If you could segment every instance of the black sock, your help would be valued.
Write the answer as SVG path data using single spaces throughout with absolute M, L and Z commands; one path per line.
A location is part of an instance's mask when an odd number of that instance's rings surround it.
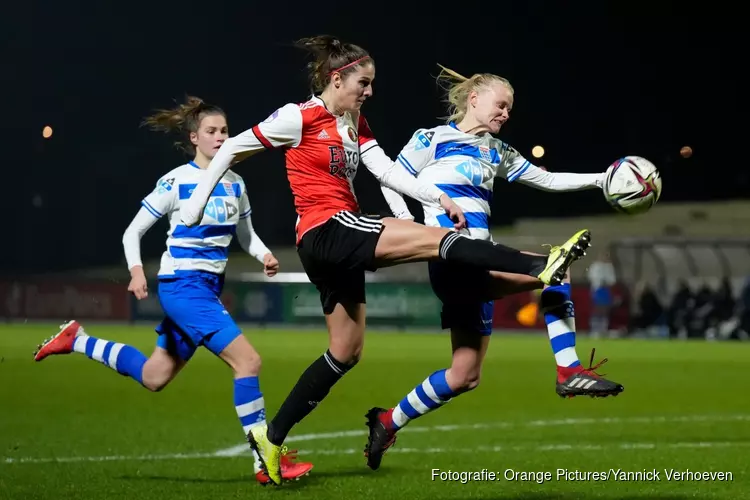
M 535 276 L 539 274 L 546 266 L 547 257 L 524 254 L 516 249 L 487 241 L 468 238 L 456 233 L 450 232 L 441 240 L 439 253 L 442 260 L 471 265 L 489 270 Z
M 291 391 L 268 427 L 268 438 L 273 444 L 281 446 L 291 429 L 314 409 L 326 396 L 330 390 L 353 365 L 347 365 L 335 359 L 329 350 L 324 355 L 313 362 L 303 373 L 294 387 Z

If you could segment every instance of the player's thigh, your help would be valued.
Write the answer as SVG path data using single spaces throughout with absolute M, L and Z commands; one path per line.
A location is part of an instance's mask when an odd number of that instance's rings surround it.
M 381 220 L 384 226 L 375 250 L 375 262 L 378 268 L 387 267 L 410 262 L 427 261 L 439 258 L 440 241 L 451 231 L 445 228 L 430 227 L 410 221 L 393 218 L 385 218 Z
M 173 380 L 187 363 L 187 360 L 183 359 L 175 352 L 171 352 L 164 348 L 157 345 L 151 355 L 145 363 L 143 367 L 142 378 L 144 385 L 151 390 L 157 391 L 162 389 Z
M 308 277 L 318 290 L 329 333 L 329 349 L 337 360 L 346 363 L 356 362 L 360 357 L 364 341 L 365 317 L 366 312 L 365 271 L 361 264 L 351 268 L 344 265 L 337 265 L 331 262 L 332 258 L 331 252 L 340 252 L 342 249 L 325 251 L 324 238 L 325 233 L 315 233 L 306 235 L 298 249 L 299 256 Z M 331 231 L 326 238 L 335 231 L 339 231 L 339 226 L 323 227 L 323 231 Z

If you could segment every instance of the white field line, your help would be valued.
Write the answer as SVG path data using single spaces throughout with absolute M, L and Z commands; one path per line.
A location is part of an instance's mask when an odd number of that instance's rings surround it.
M 527 427 L 571 426 L 585 424 L 643 424 L 750 421 L 750 415 L 693 415 L 689 416 L 657 417 L 643 417 L 577 418 L 546 420 L 535 420 L 522 423 L 506 422 L 408 427 L 399 432 L 447 432 L 457 430 Z M 504 446 L 479 446 L 467 448 L 413 448 L 393 447 L 388 453 L 418 453 L 427 454 L 523 451 L 562 451 L 620 449 L 626 450 L 635 449 L 644 450 L 662 448 L 713 448 L 750 447 L 750 442 L 733 442 L 706 441 L 702 442 L 675 442 L 669 443 L 635 442 L 606 445 L 558 444 L 550 445 Z M 0 463 L 13 464 L 70 463 L 81 462 L 136 461 L 153 461 L 220 458 L 237 456 L 251 452 L 247 443 L 207 453 L 192 453 L 59 457 L 42 458 L 32 457 L 0 457 Z M 305 434 L 288 437 L 285 443 L 301 442 L 317 440 L 337 440 L 350 437 L 366 436 L 367 431 L 363 429 L 334 432 Z M 318 449 L 299 450 L 299 454 L 330 455 L 362 454 L 362 448 L 346 448 L 342 449 L 322 448 Z
M 750 415 L 687 415 L 689 416 L 658 417 L 632 417 L 576 418 L 541 420 L 534 420 L 520 423 L 503 421 L 487 423 L 446 425 L 411 427 L 406 427 L 398 433 L 449 432 L 459 430 L 475 430 L 520 427 L 541 427 L 616 424 L 641 424 L 715 422 L 730 421 L 750 421 Z M 338 439 L 350 437 L 367 436 L 367 429 L 360 429 L 336 432 L 303 434 L 295 436 L 289 436 L 284 444 L 318 440 Z M 216 451 L 218 456 L 236 456 L 242 454 L 249 453 L 249 446 L 245 443 Z

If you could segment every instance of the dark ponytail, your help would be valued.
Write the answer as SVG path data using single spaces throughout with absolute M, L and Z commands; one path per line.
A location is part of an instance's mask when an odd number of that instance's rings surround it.
M 320 35 L 314 37 L 304 38 L 296 42 L 296 46 L 307 51 L 313 55 L 314 59 L 307 65 L 312 91 L 317 94 L 323 91 L 330 82 L 332 72 L 339 71 L 343 78 L 363 64 L 374 64 L 367 51 L 356 45 L 344 42 L 330 35 Z
M 180 140 L 175 142 L 176 147 L 191 155 L 195 154 L 195 148 L 190 139 L 190 132 L 198 132 L 202 119 L 209 115 L 220 115 L 226 117 L 224 111 L 217 106 L 204 103 L 202 99 L 192 96 L 188 96 L 185 103 L 168 110 L 158 110 L 152 115 L 143 120 L 142 126 L 148 126 L 151 130 L 169 133 L 177 132 L 182 136 Z

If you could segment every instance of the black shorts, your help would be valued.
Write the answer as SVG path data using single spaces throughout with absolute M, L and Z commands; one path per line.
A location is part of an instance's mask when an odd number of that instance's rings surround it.
M 441 328 L 446 329 L 459 328 L 463 330 L 474 331 L 482 335 L 490 335 L 492 330 L 494 307 L 494 302 L 485 300 L 486 292 L 491 286 L 492 277 L 487 270 L 472 266 L 458 264 L 450 262 L 439 261 L 428 263 L 430 281 L 433 290 L 442 303 L 441 320 Z
M 341 303 L 346 305 L 365 303 L 365 270 L 376 270 L 374 263 L 375 250 L 383 228 L 381 216 L 342 211 L 337 213 L 325 223 L 308 231 L 301 240 L 297 248 L 300 259 L 309 279 L 318 289 L 324 314 L 332 313 L 336 304 Z

